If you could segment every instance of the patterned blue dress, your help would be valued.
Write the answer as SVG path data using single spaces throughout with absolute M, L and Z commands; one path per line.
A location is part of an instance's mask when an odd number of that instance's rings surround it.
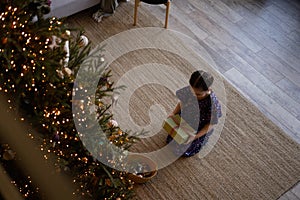
M 201 130 L 206 124 L 217 124 L 219 119 L 222 115 L 221 106 L 214 92 L 211 92 L 209 96 L 205 97 L 204 99 L 198 100 L 193 94 L 189 85 L 177 91 L 176 95 L 181 102 L 181 107 L 180 116 L 195 129 L 195 134 Z M 171 146 L 174 153 L 179 156 L 189 157 L 194 155 L 198 153 L 203 145 L 207 142 L 209 135 L 213 134 L 213 129 L 204 135 L 188 144 L 180 144 L 176 143 L 170 135 L 168 135 L 166 141 L 168 144 L 171 142 L 170 146 Z

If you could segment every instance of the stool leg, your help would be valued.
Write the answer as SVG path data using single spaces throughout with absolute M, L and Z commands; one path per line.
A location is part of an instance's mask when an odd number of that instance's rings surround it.
M 140 0 L 135 0 L 134 13 L 134 21 L 133 25 L 136 26 L 137 22 L 137 17 L 138 7 L 140 3 Z
M 166 4 L 166 10 L 165 23 L 165 28 L 169 27 L 168 26 L 168 18 L 169 14 L 170 2 L 171 4 L 170 0 L 168 0 L 168 2 Z

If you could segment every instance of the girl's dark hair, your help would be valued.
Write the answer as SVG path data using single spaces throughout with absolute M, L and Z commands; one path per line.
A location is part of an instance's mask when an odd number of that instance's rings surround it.
M 209 90 L 208 89 L 212 84 L 214 80 L 213 76 L 210 74 L 202 70 L 198 70 L 198 71 L 193 72 L 190 78 L 189 83 L 192 87 L 204 90 L 205 91 Z

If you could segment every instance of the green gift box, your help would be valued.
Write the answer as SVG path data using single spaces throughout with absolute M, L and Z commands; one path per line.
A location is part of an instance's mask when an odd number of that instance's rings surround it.
M 164 130 L 179 144 L 181 144 L 187 141 L 190 135 L 194 135 L 195 134 L 195 130 L 186 122 L 178 115 L 174 115 L 174 116 L 169 117 L 164 121 L 163 126 Z

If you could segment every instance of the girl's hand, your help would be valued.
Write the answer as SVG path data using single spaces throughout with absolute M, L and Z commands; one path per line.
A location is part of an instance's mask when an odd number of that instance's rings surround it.
M 192 142 L 195 138 L 195 136 L 191 135 L 190 135 L 188 139 L 184 144 L 188 144 Z
M 175 115 L 174 113 L 171 113 L 167 116 L 170 117 L 171 117 Z

